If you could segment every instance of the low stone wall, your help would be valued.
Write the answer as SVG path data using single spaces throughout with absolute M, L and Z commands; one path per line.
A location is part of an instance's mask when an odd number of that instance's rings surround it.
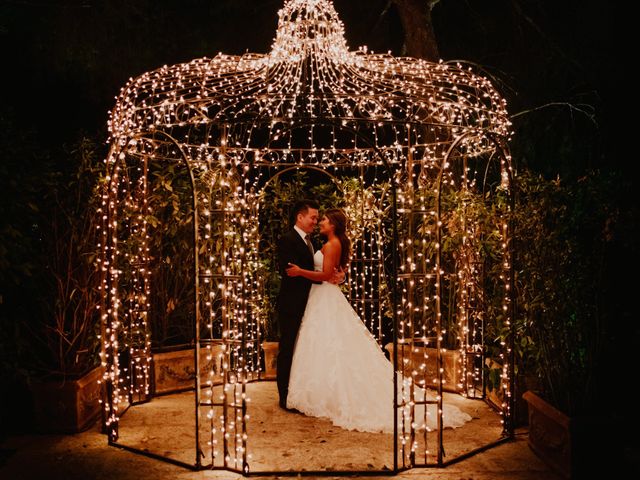
M 187 390 L 195 388 L 195 369 L 194 348 L 174 351 L 153 353 L 153 394 L 162 394 Z M 211 350 L 211 355 L 205 349 L 201 349 L 200 363 L 201 381 L 204 385 L 210 378 L 210 372 L 213 371 L 213 383 L 218 384 L 222 382 L 222 346 L 214 345 Z
M 408 373 L 413 371 L 422 372 L 426 371 L 426 376 L 427 384 L 435 388 L 437 385 L 437 348 L 421 346 L 412 346 L 405 344 L 399 346 L 398 357 L 398 361 L 402 361 L 401 359 L 402 355 L 406 361 L 404 367 L 404 372 Z M 462 377 L 462 359 L 459 350 L 443 350 L 443 390 L 456 393 L 461 391 Z M 390 355 L 389 359 L 393 359 L 394 351 L 394 346 L 392 342 L 384 346 Z

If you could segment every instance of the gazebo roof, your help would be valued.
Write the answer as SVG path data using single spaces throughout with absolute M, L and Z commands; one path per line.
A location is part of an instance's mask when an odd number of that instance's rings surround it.
M 487 79 L 458 64 L 436 63 L 418 59 L 370 53 L 364 47 L 354 52 L 348 49 L 344 36 L 344 29 L 330 0 L 286 0 L 280 12 L 276 37 L 268 54 L 247 54 L 240 56 L 219 54 L 213 58 L 202 58 L 186 63 L 162 67 L 131 80 L 122 90 L 109 122 L 111 137 L 120 139 L 146 135 L 157 130 L 169 131 L 175 128 L 208 125 L 248 128 L 272 127 L 276 123 L 286 124 L 328 122 L 352 128 L 367 125 L 369 129 L 382 125 L 420 125 L 446 131 L 449 138 L 467 133 L 482 137 L 486 131 L 502 136 L 508 135 L 509 125 L 505 102 Z

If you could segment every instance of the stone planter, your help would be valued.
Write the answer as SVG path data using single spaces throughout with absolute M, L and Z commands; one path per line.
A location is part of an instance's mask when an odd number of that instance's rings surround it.
M 528 445 L 541 459 L 565 478 L 597 478 L 593 476 L 603 474 L 605 478 L 623 478 L 616 475 L 625 467 L 615 422 L 606 417 L 606 413 L 587 417 L 570 417 L 557 409 L 532 391 L 527 391 L 522 395 L 528 405 L 529 423 Z
M 528 424 L 528 410 L 527 403 L 524 398 L 519 392 L 524 392 L 528 390 L 536 390 L 540 388 L 540 383 L 538 379 L 535 375 L 517 375 L 515 380 L 514 403 L 513 420 L 516 427 Z M 496 387 L 490 381 L 486 390 L 486 398 L 496 409 L 501 410 L 505 401 L 504 392 L 500 386 Z M 499 375 L 502 375 L 502 365 L 490 359 L 486 361 L 486 365 Z
M 264 373 L 262 375 L 263 379 L 271 380 L 276 379 L 277 373 L 277 361 L 278 349 L 279 343 L 272 341 L 266 341 L 262 343 L 262 348 L 264 353 L 265 369 Z
M 404 348 L 404 356 L 409 360 L 403 371 L 408 372 L 415 370 L 420 372 L 420 367 L 424 362 L 427 373 L 426 379 L 428 385 L 437 386 L 437 370 L 436 361 L 437 349 L 432 347 L 414 346 L 411 353 L 408 345 L 400 345 L 399 355 Z M 461 356 L 459 350 L 445 350 L 443 353 L 443 390 L 453 392 L 459 392 L 462 381 Z M 392 342 L 384 346 L 390 355 L 389 359 L 393 359 L 393 353 L 394 347 Z M 425 363 L 425 355 L 427 356 Z
M 531 391 L 527 391 L 522 395 L 528 404 L 529 427 L 528 446 L 542 459 L 553 468 L 567 478 L 570 478 L 571 466 L 571 455 L 570 418 L 555 408 Z
M 485 365 L 488 369 L 484 372 L 487 377 L 486 388 L 485 392 L 487 401 L 497 409 L 501 411 L 503 402 L 505 401 L 503 389 L 501 387 L 501 378 L 503 367 L 502 365 L 489 358 L 485 359 Z
M 34 406 L 34 425 L 37 430 L 44 433 L 76 433 L 89 429 L 101 414 L 102 380 L 104 371 L 103 367 L 96 367 L 81 377 L 73 380 L 65 379 L 46 381 L 34 381 L 31 386 Z
M 173 351 L 153 353 L 153 394 L 165 394 L 189 390 L 195 388 L 194 348 L 190 348 Z M 201 349 L 200 365 L 201 379 L 203 385 L 210 379 L 209 372 L 213 369 L 213 381 L 215 385 L 222 382 L 221 374 L 222 368 L 222 345 L 214 345 L 211 349 L 211 358 L 207 358 L 208 354 L 205 348 Z

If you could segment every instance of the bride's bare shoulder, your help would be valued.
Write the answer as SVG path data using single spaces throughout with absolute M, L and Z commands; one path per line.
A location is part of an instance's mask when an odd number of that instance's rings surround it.
M 333 238 L 335 239 L 328 240 L 323 246 L 321 250 L 322 250 L 323 254 L 326 254 L 334 252 L 339 251 L 341 250 L 342 246 L 339 239 L 337 238 Z

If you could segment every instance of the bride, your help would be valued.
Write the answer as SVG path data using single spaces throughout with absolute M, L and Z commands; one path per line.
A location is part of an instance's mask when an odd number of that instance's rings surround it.
M 287 407 L 311 416 L 328 418 L 337 426 L 351 430 L 393 433 L 393 366 L 387 359 L 374 338 L 360 319 L 338 286 L 329 282 L 336 268 L 346 269 L 350 254 L 350 241 L 346 234 L 347 217 L 341 209 L 331 209 L 326 211 L 320 223 L 320 231 L 328 240 L 314 255 L 314 271 L 302 269 L 294 264 L 290 264 L 286 274 L 293 277 L 300 276 L 321 283 L 312 285 L 302 322 L 297 338 L 290 375 Z M 453 405 L 444 405 L 443 410 L 444 427 L 458 427 L 472 418 Z M 427 428 L 437 428 L 436 405 L 430 404 L 427 410 Z M 424 419 L 424 405 L 416 406 L 415 419 Z M 425 390 L 416 387 L 416 399 L 424 400 Z M 399 391 L 403 380 L 399 374 Z

